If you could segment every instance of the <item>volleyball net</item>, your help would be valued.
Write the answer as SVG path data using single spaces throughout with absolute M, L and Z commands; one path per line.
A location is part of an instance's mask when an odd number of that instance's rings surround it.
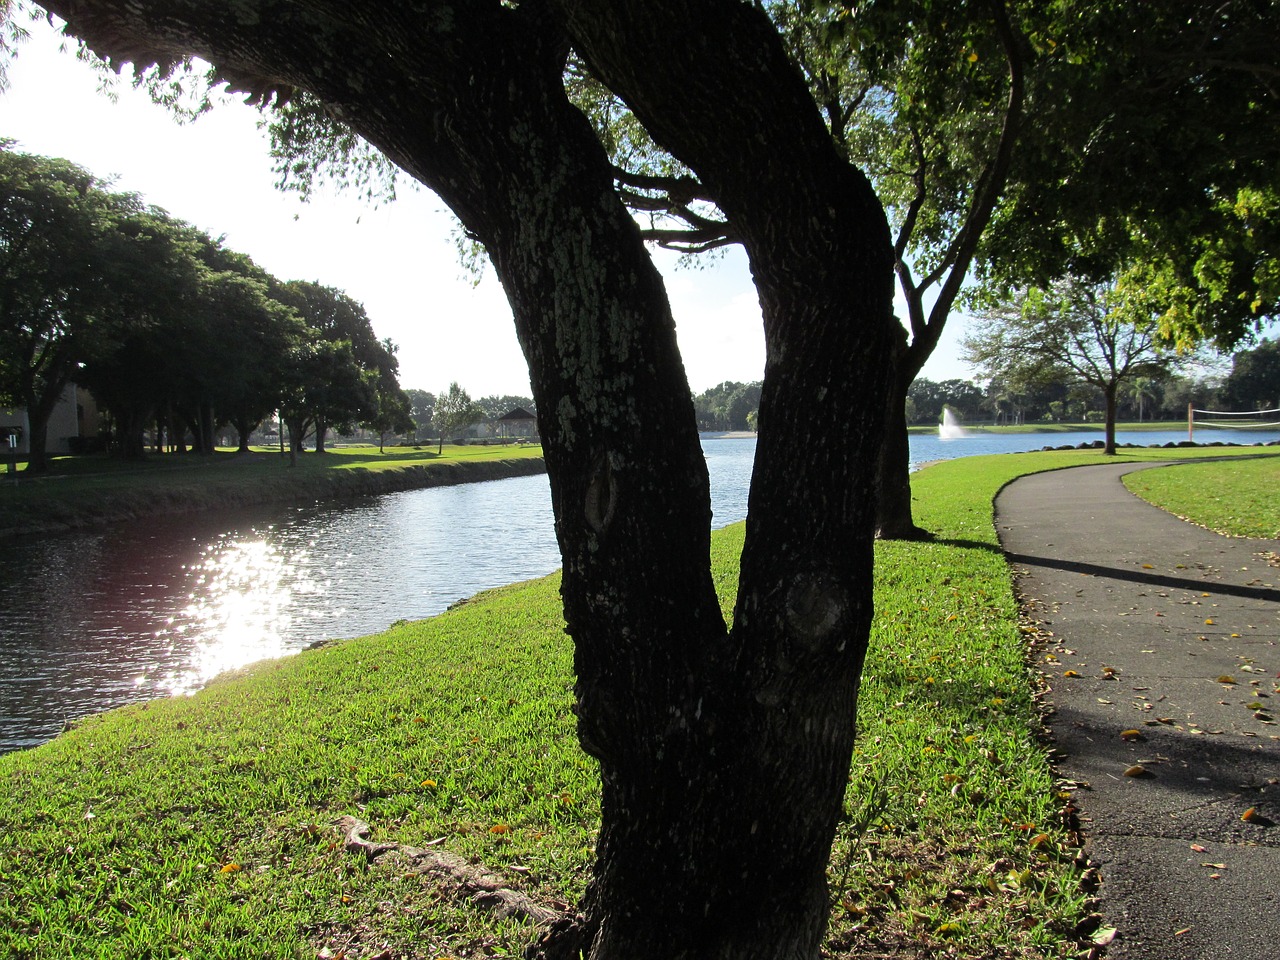
M 1198 409 L 1188 405 L 1188 440 L 1194 440 L 1194 432 L 1197 427 L 1219 430 L 1232 430 L 1241 431 L 1280 428 L 1280 408 L 1261 410 L 1237 411 L 1219 411 Z

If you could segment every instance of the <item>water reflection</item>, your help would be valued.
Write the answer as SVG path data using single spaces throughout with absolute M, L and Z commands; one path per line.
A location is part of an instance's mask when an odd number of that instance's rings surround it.
M 316 640 L 354 636 L 382 629 L 397 619 L 426 617 L 479 590 L 552 572 L 559 565 L 545 475 L 496 482 L 399 493 L 340 506 L 262 509 L 249 513 L 150 519 L 101 531 L 0 545 L 0 751 L 34 745 L 54 735 L 67 720 L 129 702 L 195 690 L 221 671 L 298 650 Z

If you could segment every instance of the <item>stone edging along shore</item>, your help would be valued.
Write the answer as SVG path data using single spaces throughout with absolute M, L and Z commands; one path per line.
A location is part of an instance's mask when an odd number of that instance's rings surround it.
M 111 523 L 126 522 L 157 515 L 171 515 L 270 503 L 307 503 L 337 501 L 394 492 L 534 475 L 547 472 L 545 462 L 540 456 L 499 460 L 457 461 L 376 470 L 350 469 L 329 471 L 321 475 L 278 474 L 250 484 L 218 484 L 198 483 L 165 485 L 141 494 L 105 492 L 90 502 L 53 497 L 39 505 L 38 514 L 20 517 L 0 516 L 0 540 L 56 534 Z

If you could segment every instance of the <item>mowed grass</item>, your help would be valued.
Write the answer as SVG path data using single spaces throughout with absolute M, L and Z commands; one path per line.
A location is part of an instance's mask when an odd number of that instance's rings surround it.
M 597 770 L 575 744 L 571 660 L 554 576 L 486 593 L 439 617 L 246 668 L 189 697 L 142 704 L 91 718 L 44 747 L 0 757 L 0 958 L 310 958 L 322 956 L 419 958 L 517 956 L 534 935 L 530 925 L 495 919 L 445 883 L 413 871 L 390 855 L 373 865 L 345 850 L 334 820 L 348 814 L 370 823 L 375 840 L 443 848 L 504 872 L 512 884 L 547 904 L 575 902 L 586 881 L 599 814 Z M 826 954 L 995 958 L 1075 956 L 1074 930 L 1090 910 L 1066 810 L 1070 796 L 1056 785 L 1041 734 L 1035 682 L 1010 583 L 992 526 L 992 498 L 1001 485 L 1020 474 L 1105 459 L 1089 451 L 968 458 L 932 467 L 915 476 L 916 518 L 938 537 L 928 544 L 888 543 L 877 546 L 876 623 L 861 698 L 859 736 L 843 822 L 831 857 L 832 921 Z M 731 609 L 742 525 L 716 533 L 712 560 L 724 607 Z
M 1123 481 L 1133 493 L 1170 512 L 1221 533 L 1235 536 L 1280 539 L 1280 452 L 1255 459 L 1238 459 L 1148 470 L 1126 476 Z

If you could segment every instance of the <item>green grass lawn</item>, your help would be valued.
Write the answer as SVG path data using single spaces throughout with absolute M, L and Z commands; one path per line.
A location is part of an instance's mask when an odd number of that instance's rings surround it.
M 1144 471 L 1126 476 L 1123 481 L 1132 492 L 1172 513 L 1224 534 L 1248 537 L 1280 538 L 1280 453 L 1253 459 L 1235 459 L 1218 462 L 1208 462 Z
M 489 592 L 438 617 L 246 668 L 189 697 L 150 702 L 91 718 L 47 745 L 0 758 L 0 958 L 312 958 L 318 956 L 432 958 L 518 955 L 533 933 L 526 924 L 494 920 L 451 887 L 388 856 L 372 866 L 343 848 L 335 818 L 354 815 L 373 826 L 373 839 L 446 849 L 505 873 L 512 883 L 546 904 L 574 902 L 584 886 L 599 816 L 596 770 L 573 738 L 571 647 L 563 632 L 556 576 Z M 992 498 L 1002 485 L 1022 473 L 1104 460 L 1099 453 L 1071 451 L 960 459 L 933 466 L 915 476 L 916 519 L 938 537 L 930 543 L 887 543 L 877 546 L 876 621 L 861 697 L 860 730 L 843 823 L 831 857 L 832 917 L 827 956 L 1075 957 L 1073 932 L 1089 911 L 1068 816 L 1069 793 L 1056 784 L 1044 745 L 1028 648 L 992 523 Z M 743 527 L 738 525 L 715 534 L 712 561 L 726 611 L 732 604 Z M 1144 449 L 1121 458 L 1154 460 Z

